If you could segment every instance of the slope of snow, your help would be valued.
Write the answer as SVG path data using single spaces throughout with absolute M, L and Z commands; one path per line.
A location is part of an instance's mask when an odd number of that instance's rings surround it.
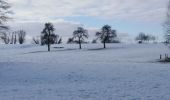
M 51 52 L 47 52 L 47 48 L 45 45 L 44 47 L 35 45 L 1 45 L 0 48 L 0 100 L 170 100 L 170 65 L 156 62 L 160 54 L 164 55 L 166 53 L 170 52 L 167 47 L 162 44 L 108 44 L 106 49 L 102 49 L 103 44 L 84 44 L 82 50 L 77 49 L 78 45 L 54 45 Z M 58 47 L 65 47 L 63 48 L 56 48 Z

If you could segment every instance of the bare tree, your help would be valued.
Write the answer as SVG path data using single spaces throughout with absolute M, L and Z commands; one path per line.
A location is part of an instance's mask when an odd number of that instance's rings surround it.
M 2 32 L 0 37 L 3 41 L 5 44 L 16 44 L 17 42 L 17 32 L 16 31 L 11 33 L 7 32 Z
M 8 33 L 4 32 L 2 33 L 0 38 L 2 39 L 5 44 L 9 44 L 10 42 L 10 37 Z
M 163 26 L 164 26 L 164 31 L 165 35 L 164 35 L 166 42 L 166 43 L 170 43 L 170 0 L 169 0 L 167 10 L 166 19 Z
M 33 37 L 32 41 L 33 39 L 33 43 L 38 44 L 40 44 L 40 37 L 36 36 L 37 37 Z
M 10 44 L 13 44 L 14 39 L 14 35 L 13 37 L 14 33 L 13 35 L 14 31 L 11 35 L 11 37 L 10 41 L 11 39 Z
M 17 42 L 17 35 L 18 34 L 14 33 L 14 44 L 18 43 Z
M 42 32 L 43 37 L 42 35 L 41 39 L 44 43 L 48 45 L 48 51 L 50 51 L 50 45 L 53 43 L 50 43 L 54 40 L 53 39 L 52 37 L 54 36 L 52 36 L 55 29 L 52 23 L 45 23 L 45 27 Z
M 15 31 L 11 33 L 10 44 L 16 44 L 17 42 L 17 31 Z
M 25 42 L 26 32 L 23 30 L 19 30 L 18 32 L 17 30 L 18 36 L 18 40 L 19 44 L 23 44 Z
M 6 22 L 10 19 L 9 14 L 11 14 L 10 8 L 11 8 L 10 4 L 8 3 L 4 0 L 0 0 L 0 31 L 4 31 L 9 29 L 9 27 L 5 25 L 5 21 Z
M 62 44 L 62 37 L 58 40 L 57 44 Z
M 101 28 L 101 32 L 96 32 L 96 35 L 98 39 L 100 39 L 104 46 L 105 49 L 106 47 L 106 43 L 113 43 L 115 37 L 116 38 L 117 37 L 116 30 L 112 30 L 111 26 L 107 25 L 105 25 Z
M 73 33 L 73 38 L 76 39 L 77 37 L 79 45 L 79 49 L 83 48 L 82 47 L 81 44 L 84 39 L 84 38 L 88 38 L 88 31 L 82 27 L 78 27 L 77 30 L 76 29 Z

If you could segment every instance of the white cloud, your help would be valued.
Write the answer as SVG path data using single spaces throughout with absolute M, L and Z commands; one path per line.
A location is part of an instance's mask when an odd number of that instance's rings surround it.
M 83 23 L 75 22 L 71 21 L 67 21 L 61 18 L 63 17 L 86 16 L 92 17 L 91 16 L 103 19 L 122 20 L 138 21 L 145 22 L 153 22 L 159 24 L 164 20 L 166 8 L 166 3 L 167 5 L 168 0 L 8 0 L 11 4 L 12 5 L 12 9 L 14 13 L 13 18 L 14 16 L 14 22 L 11 23 L 12 29 L 13 30 L 23 29 L 26 30 L 29 36 L 35 36 L 40 34 L 44 26 L 45 21 L 46 22 L 50 22 L 54 23 L 56 30 L 56 32 L 65 38 L 71 37 L 72 33 L 72 31 Z M 89 34 L 94 38 L 94 34 L 97 29 L 87 27 L 85 27 L 89 29 Z
M 48 18 L 48 19 L 56 17 L 64 17 L 81 15 L 81 16 L 85 15 L 86 16 L 95 16 L 106 19 L 120 19 L 125 20 L 123 19 L 131 20 L 146 21 L 156 21 L 160 22 L 161 20 L 164 16 L 167 0 L 42 0 L 7 0 L 13 5 L 13 9 L 15 14 L 15 18 L 19 20 L 30 20 L 28 21 L 35 20 L 41 20 L 44 18 Z

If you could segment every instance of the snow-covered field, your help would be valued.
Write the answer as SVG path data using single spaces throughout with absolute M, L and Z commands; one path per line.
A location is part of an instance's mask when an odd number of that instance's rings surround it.
M 162 44 L 108 44 L 106 49 L 100 49 L 104 46 L 101 44 L 87 44 L 83 46 L 83 50 L 78 50 L 78 45 L 54 45 L 51 52 L 47 52 L 47 48 L 45 45 L 44 47 L 33 45 L 0 45 L 0 100 L 170 100 L 170 64 L 165 64 L 156 62 L 160 54 L 164 54 L 170 51 L 167 47 Z M 56 48 L 63 46 L 65 48 Z

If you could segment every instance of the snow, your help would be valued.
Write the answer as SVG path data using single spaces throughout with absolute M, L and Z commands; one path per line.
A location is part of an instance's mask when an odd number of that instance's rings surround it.
M 169 52 L 168 48 L 162 44 L 107 44 L 108 49 L 102 49 L 103 44 L 84 44 L 82 50 L 77 49 L 78 45 L 71 44 L 73 45 L 54 45 L 51 52 L 47 52 L 47 46 L 29 45 L 0 45 L 0 100 L 170 100 L 170 68 L 169 64 L 162 63 L 158 63 L 157 60 L 160 54 L 164 55 L 164 54 Z M 65 47 L 63 48 L 55 48 L 57 47 Z

